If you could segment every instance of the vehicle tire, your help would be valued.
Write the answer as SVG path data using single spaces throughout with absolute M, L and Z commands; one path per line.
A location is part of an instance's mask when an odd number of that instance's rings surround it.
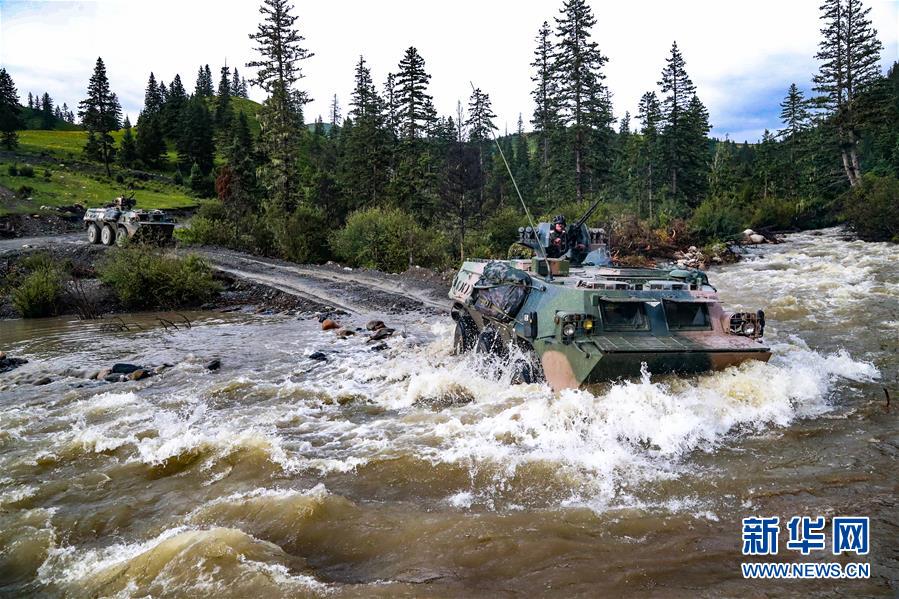
M 453 342 L 454 354 L 457 355 L 469 352 L 473 349 L 477 341 L 477 332 L 475 324 L 468 315 L 463 313 L 458 315 L 456 322 Z
M 123 227 L 118 227 L 116 234 L 115 242 L 117 246 L 122 247 L 127 243 L 128 239 L 128 235 L 127 230 Z
M 524 359 L 520 359 L 515 362 L 512 380 L 512 384 L 530 384 L 543 381 L 544 379 L 541 367 L 530 360 Z
M 96 244 L 100 243 L 100 229 L 95 223 L 91 223 L 87 225 L 87 239 L 90 244 Z
M 499 356 L 505 356 L 505 347 L 501 337 L 493 328 L 485 328 L 478 337 L 475 348 L 477 353 L 489 354 Z
M 116 236 L 114 230 L 112 226 L 108 225 L 104 225 L 101 231 L 101 240 L 104 245 L 109 246 L 113 245 Z

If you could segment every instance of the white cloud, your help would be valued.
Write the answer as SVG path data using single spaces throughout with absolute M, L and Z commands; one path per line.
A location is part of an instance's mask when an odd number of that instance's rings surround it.
M 617 115 L 634 110 L 641 93 L 654 87 L 673 39 L 678 40 L 690 74 L 709 110 L 716 134 L 756 138 L 764 127 L 777 128 L 777 101 L 793 80 L 805 88 L 816 66 L 813 58 L 818 40 L 818 0 L 758 0 L 751 2 L 636 0 L 629 2 L 592 0 L 598 22 L 593 36 L 609 59 L 606 72 Z M 316 100 L 306 108 L 309 119 L 328 112 L 329 99 L 335 92 L 345 107 L 350 94 L 354 62 L 364 54 L 379 84 L 396 65 L 407 46 L 417 46 L 432 76 L 431 89 L 440 112 L 453 113 L 457 99 L 467 100 L 470 80 L 491 94 L 500 127 L 514 128 L 520 111 L 527 121 L 533 106 L 529 97 L 533 40 L 543 19 L 552 22 L 562 2 L 462 1 L 439 3 L 408 0 L 305 2 L 297 0 L 295 14 L 314 56 L 303 66 L 307 76 L 302 84 Z M 66 2 L 27 2 L 0 0 L 0 63 L 10 71 L 21 93 L 49 91 L 55 98 L 73 105 L 80 99 L 97 55 L 104 56 L 112 86 L 133 118 L 140 107 L 149 70 L 168 83 L 177 71 L 192 89 L 198 65 L 210 63 L 215 75 L 225 60 L 249 76 L 244 64 L 255 57 L 247 35 L 255 29 L 258 17 L 256 0 L 185 0 Z M 884 64 L 899 58 L 899 4 L 894 0 L 867 0 L 884 46 Z M 258 90 L 250 94 L 261 100 Z

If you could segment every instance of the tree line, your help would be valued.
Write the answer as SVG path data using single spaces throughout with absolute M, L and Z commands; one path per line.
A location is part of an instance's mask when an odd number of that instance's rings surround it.
M 328 258 L 345 245 L 334 240 L 355 214 L 394 220 L 455 255 L 502 254 L 523 219 L 505 161 L 525 198 L 537 213 L 576 212 L 596 198 L 606 200 L 595 221 L 628 218 L 661 237 L 682 230 L 697 242 L 726 239 L 746 226 L 784 228 L 833 224 L 866 203 L 864 177 L 885 179 L 888 198 L 899 169 L 899 74 L 895 65 L 885 76 L 878 67 L 882 48 L 862 0 L 824 0 L 817 72 L 809 98 L 794 82 L 781 103 L 782 129 L 766 131 L 758 144 L 709 138 L 709 115 L 676 41 L 660 62 L 657 87 L 646 91 L 633 111 L 616 120 L 605 74 L 608 59 L 591 35 L 597 19 L 586 0 L 564 0 L 558 14 L 538 27 L 531 61 L 533 114 L 519 116 L 517 131 L 499 135 L 488 89 L 467 90 L 452 115 L 439 115 L 429 90 L 431 76 L 417 47 L 409 47 L 379 83 L 364 56 L 355 61 L 353 89 L 344 114 L 335 94 L 328 115 L 307 126 L 303 113 L 310 93 L 301 87 L 304 61 L 312 58 L 289 0 L 262 0 L 258 29 L 249 36 L 259 58 L 247 65 L 256 72 L 249 82 L 225 65 L 215 86 L 209 65 L 199 67 L 193 93 L 188 95 L 178 74 L 167 85 L 150 74 L 142 110 L 133 131 L 109 88 L 102 59 L 98 61 L 78 114 L 89 137 L 84 153 L 102 162 L 131 168 L 174 169 L 176 180 L 203 196 L 216 196 L 222 201 L 200 216 L 216 222 L 206 230 L 229 237 L 218 241 L 302 261 Z M 248 84 L 262 89 L 267 97 L 254 115 L 234 108 L 234 97 L 246 97 Z M 887 220 L 899 218 L 887 202 L 872 217 Z M 112 143 L 111 132 L 126 128 L 118 145 Z

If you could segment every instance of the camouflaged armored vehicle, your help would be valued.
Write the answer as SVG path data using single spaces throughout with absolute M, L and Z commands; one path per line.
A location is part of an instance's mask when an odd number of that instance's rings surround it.
M 88 241 L 93 244 L 102 243 L 109 246 L 115 243 L 121 245 L 126 241 L 131 239 L 161 243 L 166 243 L 172 239 L 175 223 L 166 213 L 160 210 L 150 210 L 134 209 L 135 202 L 133 195 L 128 197 L 117 197 L 115 202 L 105 207 L 88 209 L 83 218 L 86 228 Z
M 772 353 L 762 342 L 765 323 L 764 312 L 726 312 L 704 272 L 697 270 L 619 267 L 612 264 L 604 230 L 587 228 L 584 217 L 565 231 L 564 253 L 555 259 L 546 256 L 559 248 L 549 223 L 519 229 L 519 243 L 533 250 L 536 257 L 495 261 L 467 260 L 456 275 L 449 294 L 453 302 L 452 315 L 456 323 L 455 346 L 457 353 L 472 350 L 503 355 L 516 345 L 531 362 L 520 365 L 519 374 L 525 382 L 542 377 L 556 390 L 638 374 L 644 362 L 651 373 L 691 373 L 720 369 L 749 360 L 767 361 Z

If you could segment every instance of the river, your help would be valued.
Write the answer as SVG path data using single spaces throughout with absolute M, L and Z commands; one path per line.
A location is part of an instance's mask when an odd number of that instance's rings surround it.
M 895 596 L 899 577 L 897 479 L 899 448 L 899 250 L 895 245 L 845 241 L 838 229 L 791 235 L 785 243 L 753 248 L 744 261 L 708 273 L 728 307 L 766 308 L 772 361 L 689 378 L 647 376 L 554 395 L 545 385 L 510 385 L 504 366 L 452 355 L 450 318 L 416 313 L 390 319 L 399 331 L 379 353 L 360 335 L 338 340 L 312 319 L 236 314 L 190 314 L 194 326 L 172 331 L 147 314 L 123 316 L 132 332 L 66 318 L 0 322 L 0 349 L 31 362 L 0 377 L 0 595 L 65 597 L 132 596 L 298 597 L 457 596 L 787 596 L 801 594 Z M 870 516 L 871 524 L 870 579 L 859 581 L 744 581 L 740 572 L 741 518 L 752 516 Z M 176 365 L 150 380 L 110 384 L 87 381 L 79 374 L 121 362 Z M 808 557 L 782 551 L 782 561 L 854 561 L 819 550 Z M 210 373 L 203 364 L 221 357 L 222 369 Z M 36 387 L 29 382 L 45 373 L 54 382 Z M 894 404 L 887 410 L 883 387 L 892 388 Z M 309 359 L 314 350 L 327 353 L 326 362 Z M 349 321 L 363 327 L 366 314 Z

